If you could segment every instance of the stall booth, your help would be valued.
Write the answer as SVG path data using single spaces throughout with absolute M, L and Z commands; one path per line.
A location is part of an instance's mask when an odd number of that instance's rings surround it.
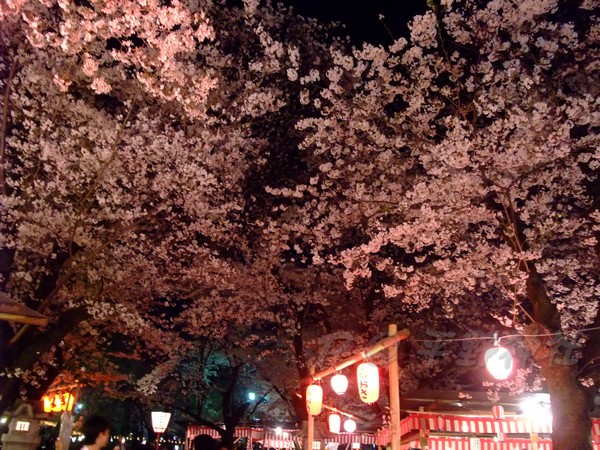
M 236 439 L 247 438 L 247 450 L 252 450 L 252 444 L 258 442 L 262 444 L 263 448 L 290 449 L 294 449 L 294 441 L 296 438 L 297 430 L 269 429 L 242 427 L 235 428 L 234 437 Z M 186 436 L 186 450 L 192 450 L 192 442 L 194 438 L 200 435 L 208 435 L 217 440 L 221 439 L 219 432 L 215 429 L 204 426 L 191 425 L 187 427 Z
M 401 450 L 417 449 L 446 450 L 552 450 L 551 434 L 552 430 L 551 422 L 547 420 L 536 420 L 519 417 L 507 417 L 496 419 L 490 416 L 476 416 L 413 412 L 400 422 Z M 600 450 L 600 419 L 593 419 L 593 425 L 592 429 L 594 450 Z M 387 445 L 391 439 L 391 433 L 389 429 L 383 429 L 375 435 L 375 444 L 383 446 Z
M 301 449 L 302 443 L 300 430 L 290 429 L 269 429 L 242 427 L 235 429 L 234 436 L 236 439 L 243 438 L 247 438 L 247 450 L 252 450 L 252 444 L 257 442 L 262 444 L 263 449 L 295 449 L 295 444 Z M 376 445 L 376 435 L 372 433 L 356 433 L 340 433 L 326 437 L 322 440 L 326 448 L 336 448 L 341 444 L 346 444 L 348 448 L 360 448 L 361 445 Z M 192 442 L 195 437 L 201 435 L 208 435 L 217 440 L 222 438 L 217 430 L 204 426 L 191 425 L 187 427 L 186 438 L 186 450 L 192 450 Z M 319 440 L 313 441 L 313 450 L 324 450 Z

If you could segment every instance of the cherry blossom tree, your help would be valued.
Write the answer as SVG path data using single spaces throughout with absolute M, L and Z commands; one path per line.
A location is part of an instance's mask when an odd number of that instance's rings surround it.
M 9 295 L 51 317 L 51 324 L 44 330 L 2 324 L 2 409 L 12 403 L 24 381 L 36 385 L 52 382 L 47 367 L 60 366 L 64 345 L 75 346 L 107 329 L 143 342 L 143 351 L 185 355 L 192 345 L 180 336 L 183 320 L 211 296 L 227 299 L 235 285 L 228 283 L 264 243 L 251 243 L 248 238 L 262 226 L 252 214 L 252 178 L 267 162 L 260 152 L 270 144 L 265 130 L 287 103 L 289 79 L 300 64 L 310 64 L 326 45 L 326 39 L 311 39 L 321 28 L 279 7 L 259 8 L 250 0 L 241 7 L 230 7 L 220 2 L 95 2 L 29 1 L 7 3 L 2 9 L 2 130 L 0 176 L 2 191 L 2 287 Z M 210 303 L 216 308 L 187 326 L 217 330 L 220 322 L 210 319 L 224 309 L 235 315 L 247 300 L 241 294 L 230 302 Z
M 312 159 L 311 195 L 319 201 L 308 201 L 292 214 L 303 218 L 315 234 L 306 238 L 315 258 L 345 266 L 347 286 L 353 286 L 362 278 L 377 280 L 386 298 L 373 317 L 387 317 L 391 310 L 425 311 L 435 303 L 447 319 L 456 319 L 468 311 L 483 310 L 500 325 L 536 336 L 528 342 L 552 399 L 555 448 L 591 448 L 588 404 L 575 365 L 556 362 L 561 359 L 550 349 L 551 333 L 576 330 L 594 323 L 598 315 L 598 188 L 598 91 L 597 50 L 599 23 L 591 2 L 504 2 L 443 1 L 411 22 L 411 44 L 401 38 L 388 48 L 368 46 L 334 54 L 335 66 L 322 75 L 325 88 L 312 83 L 301 95 L 318 109 L 314 116 L 301 119 L 297 127 L 310 133 L 302 144 Z M 356 244 L 341 253 L 337 251 L 348 231 L 354 232 Z
M 568 333 L 599 321 L 597 312 L 598 278 L 598 56 L 599 23 L 591 1 L 441 1 L 411 23 L 411 43 L 400 38 L 387 48 L 366 44 L 356 49 L 343 40 L 330 38 L 326 29 L 283 8 L 248 0 L 240 8 L 218 1 L 99 1 L 24 0 L 7 2 L 1 11 L 2 131 L 0 146 L 1 227 L 0 264 L 3 291 L 52 318 L 47 329 L 1 327 L 1 410 L 27 385 L 42 391 L 60 369 L 79 366 L 80 349 L 92 344 L 105 351 L 114 335 L 138 345 L 129 351 L 155 366 L 137 385 L 141 389 L 168 380 L 203 338 L 225 340 L 260 363 L 286 358 L 285 379 L 273 382 L 289 400 L 311 364 L 326 365 L 355 348 L 324 347 L 323 336 L 348 331 L 358 347 L 383 330 L 381 324 L 394 319 L 418 335 L 433 326 L 442 331 L 522 332 L 553 401 L 555 448 L 590 448 L 587 402 L 581 383 L 592 384 L 574 364 L 559 364 L 549 346 L 556 332 Z M 457 382 L 460 370 L 442 371 L 453 360 L 450 353 L 434 364 L 410 352 L 412 385 L 419 385 L 432 374 Z M 522 367 L 509 389 L 536 382 L 533 367 Z M 584 363 L 595 360 L 597 349 L 584 334 Z M 304 414 L 302 401 L 295 401 L 296 414 Z

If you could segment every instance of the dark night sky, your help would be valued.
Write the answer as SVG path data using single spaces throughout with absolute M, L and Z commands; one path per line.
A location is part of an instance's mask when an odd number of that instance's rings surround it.
M 427 8 L 427 0 L 281 0 L 284 4 L 293 6 L 295 11 L 304 16 L 317 18 L 322 22 L 338 21 L 346 25 L 346 30 L 353 42 L 357 44 L 364 41 L 374 44 L 388 44 L 392 42 L 392 37 L 408 37 L 407 22 L 416 15 L 424 12 Z M 380 13 L 385 16 L 384 25 L 379 19 Z

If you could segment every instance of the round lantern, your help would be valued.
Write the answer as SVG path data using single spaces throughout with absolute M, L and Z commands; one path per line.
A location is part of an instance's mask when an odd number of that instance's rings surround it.
M 306 404 L 307 410 L 309 414 L 315 416 L 321 413 L 322 406 L 323 394 L 323 390 L 321 386 L 312 384 L 307 387 L 306 394 Z
M 353 433 L 356 429 L 356 423 L 355 421 L 351 419 L 346 419 L 348 420 L 344 421 L 344 430 L 349 433 Z
M 329 431 L 333 433 L 338 433 L 340 432 L 341 424 L 341 419 L 340 415 L 336 414 L 330 414 L 328 418 Z
M 362 401 L 366 403 L 374 403 L 379 397 L 379 374 L 377 366 L 371 363 L 363 363 L 358 366 L 357 373 L 357 378 L 359 394 Z
M 512 355 L 509 350 L 501 346 L 497 345 L 487 350 L 485 354 L 485 358 L 486 368 L 495 379 L 500 380 L 506 380 L 511 375 L 514 365 Z
M 348 385 L 348 381 L 347 377 L 341 374 L 335 374 L 331 379 L 331 385 L 333 390 L 336 394 L 341 395 L 345 393 L 347 389 Z
M 497 420 L 501 420 L 505 419 L 505 414 L 503 406 L 499 405 L 496 405 L 492 407 L 492 413 L 493 417 Z

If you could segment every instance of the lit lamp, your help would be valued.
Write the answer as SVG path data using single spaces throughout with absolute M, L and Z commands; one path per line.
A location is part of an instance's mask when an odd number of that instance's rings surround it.
M 321 413 L 322 406 L 323 394 L 323 390 L 321 386 L 314 384 L 312 384 L 307 387 L 306 394 L 306 402 L 307 412 L 311 415 L 315 416 Z
M 346 391 L 348 386 L 348 381 L 347 377 L 341 374 L 335 374 L 331 379 L 331 386 L 334 392 L 339 395 L 343 395 Z
M 361 363 L 357 369 L 357 380 L 360 399 L 366 403 L 373 403 L 377 401 L 379 397 L 379 372 L 377 366 L 371 363 Z
M 343 427 L 344 425 L 344 430 L 349 433 L 353 433 L 356 429 L 357 426 L 355 421 L 351 419 L 348 419 L 344 422 Z
M 157 434 L 156 443 L 156 450 L 158 450 L 160 438 L 161 434 L 163 434 L 167 427 L 172 413 L 164 412 L 151 412 L 152 425 L 153 431 Z
M 512 373 L 514 365 L 512 355 L 508 349 L 499 345 L 495 345 L 486 351 L 485 356 L 485 360 L 486 368 L 493 377 L 498 380 L 506 380 Z
M 333 413 L 328 416 L 328 420 L 329 430 L 332 433 L 336 433 L 336 434 L 340 432 L 341 424 L 341 419 L 340 415 Z

